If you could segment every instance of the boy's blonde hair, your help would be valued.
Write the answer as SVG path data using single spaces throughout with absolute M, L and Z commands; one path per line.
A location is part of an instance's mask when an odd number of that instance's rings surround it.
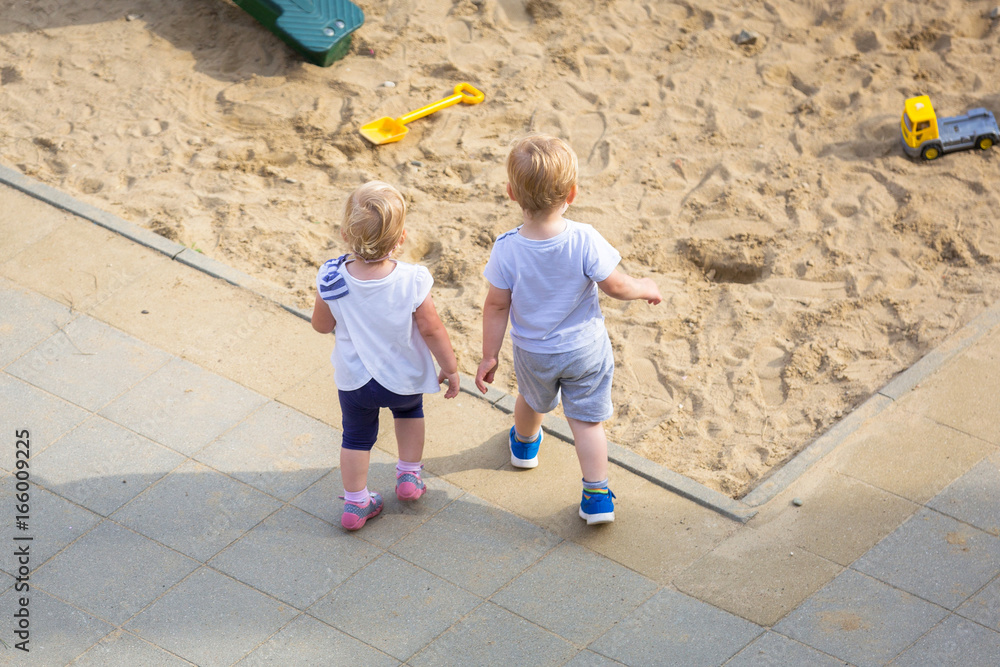
M 403 234 L 406 209 L 405 202 L 400 192 L 395 188 L 387 183 L 379 181 L 371 181 L 357 188 L 349 197 L 345 205 L 342 233 L 353 253 L 362 260 L 373 261 L 386 258 L 398 244 Z
M 506 164 L 509 183 L 515 199 L 523 209 L 533 212 L 552 209 L 565 203 L 577 181 L 578 167 L 577 156 L 570 146 L 560 138 L 549 135 L 537 134 L 527 136 L 513 143 Z

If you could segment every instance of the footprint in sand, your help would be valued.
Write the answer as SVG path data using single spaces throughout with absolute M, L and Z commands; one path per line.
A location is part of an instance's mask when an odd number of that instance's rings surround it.
M 759 347 L 755 354 L 755 371 L 760 383 L 763 398 L 768 406 L 780 406 L 785 400 L 785 392 L 782 379 L 782 375 L 787 361 L 787 355 L 784 350 L 772 345 L 766 344 Z
M 584 169 L 584 175 L 594 176 L 601 173 L 610 166 L 612 161 L 610 144 L 604 137 L 606 129 L 606 121 L 601 113 L 587 113 L 576 118 L 572 126 L 571 144 L 577 152 Z

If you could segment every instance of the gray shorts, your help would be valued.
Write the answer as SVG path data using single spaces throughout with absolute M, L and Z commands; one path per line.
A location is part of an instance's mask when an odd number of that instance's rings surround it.
M 532 409 L 540 413 L 546 413 L 557 407 L 561 394 L 565 416 L 584 422 L 604 422 L 613 415 L 611 396 L 614 368 L 614 358 L 610 342 L 606 333 L 591 345 L 570 352 L 549 354 L 528 352 L 514 345 L 513 357 L 518 389 Z

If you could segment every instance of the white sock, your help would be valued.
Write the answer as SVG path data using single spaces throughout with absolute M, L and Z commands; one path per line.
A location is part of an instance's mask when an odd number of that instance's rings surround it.
M 354 503 L 362 507 L 367 506 L 370 499 L 370 493 L 367 486 L 361 491 L 357 492 L 350 492 L 345 489 L 344 496 L 345 500 L 349 502 Z
M 397 472 L 403 473 L 408 472 L 420 472 L 423 466 L 421 462 L 412 463 L 404 461 L 399 458 L 396 467 Z

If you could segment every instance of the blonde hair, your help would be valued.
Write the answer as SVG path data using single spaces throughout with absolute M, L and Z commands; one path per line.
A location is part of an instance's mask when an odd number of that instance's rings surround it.
M 578 167 L 577 156 L 570 146 L 560 138 L 549 135 L 534 134 L 513 142 L 506 164 L 508 180 L 515 199 L 523 209 L 533 212 L 552 209 L 565 203 L 577 181 Z
M 345 205 L 342 233 L 352 252 L 359 258 L 366 261 L 376 261 L 388 257 L 399 242 L 403 234 L 406 209 L 405 202 L 400 192 L 389 184 L 379 181 L 371 181 L 357 188 L 349 197 Z

